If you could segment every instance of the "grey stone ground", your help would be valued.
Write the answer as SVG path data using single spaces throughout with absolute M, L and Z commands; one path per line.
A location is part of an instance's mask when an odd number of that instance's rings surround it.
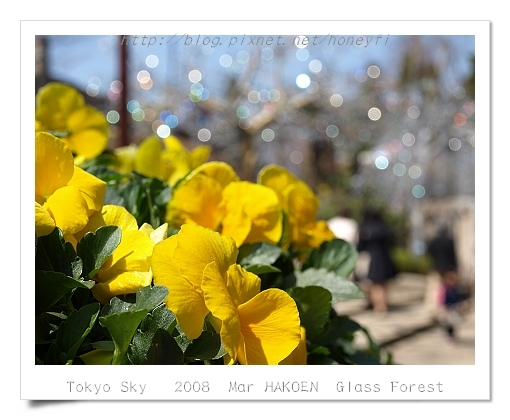
M 455 341 L 449 340 L 445 332 L 438 323 L 432 303 L 434 279 L 426 276 L 406 273 L 400 273 L 390 284 L 388 291 L 389 312 L 382 317 L 367 309 L 367 300 L 337 302 L 334 307 L 338 314 L 347 314 L 358 323 L 368 329 L 373 339 L 393 354 L 394 364 L 415 365 L 469 365 L 475 363 L 475 336 L 474 297 L 466 302 L 466 310 L 463 320 L 457 328 Z M 355 338 L 355 345 L 362 348 L 368 344 L 366 338 L 361 334 Z

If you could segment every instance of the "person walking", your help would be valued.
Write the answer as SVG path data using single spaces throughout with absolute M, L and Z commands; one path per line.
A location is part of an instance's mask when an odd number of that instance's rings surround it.
M 461 300 L 458 283 L 458 278 L 457 261 L 454 242 L 449 235 L 447 226 L 441 226 L 439 233 L 428 245 L 428 252 L 431 256 L 434 262 L 434 270 L 439 274 L 441 281 L 438 292 L 437 306 L 439 323 L 443 326 L 450 340 L 455 339 L 455 327 L 462 321 Z
M 388 311 L 387 292 L 388 281 L 396 275 L 396 270 L 390 256 L 389 250 L 389 246 L 392 234 L 390 230 L 383 221 L 380 212 L 371 208 L 365 210 L 364 217 L 359 229 L 358 251 L 367 253 L 369 257 L 369 261 L 367 277 L 371 284 L 368 293 L 370 303 L 374 312 L 383 315 Z

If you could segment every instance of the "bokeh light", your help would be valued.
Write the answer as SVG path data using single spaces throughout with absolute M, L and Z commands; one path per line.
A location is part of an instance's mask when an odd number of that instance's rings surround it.
M 211 134 L 210 130 L 206 129 L 207 128 L 203 128 L 199 130 L 197 135 L 199 140 L 203 142 L 206 142 L 210 140 L 211 138 Z
M 296 77 L 296 85 L 300 88 L 305 89 L 310 85 L 311 81 L 310 77 L 306 74 L 301 74 Z
M 382 114 L 381 113 L 380 109 L 373 107 L 368 112 L 368 116 L 372 121 L 376 121 L 380 119 Z

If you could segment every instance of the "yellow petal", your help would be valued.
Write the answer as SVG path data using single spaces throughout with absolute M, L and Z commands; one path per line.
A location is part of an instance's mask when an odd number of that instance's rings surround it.
M 162 140 L 165 146 L 165 149 L 171 152 L 175 152 L 182 153 L 186 154 L 187 152 L 186 148 L 185 148 L 180 140 L 175 136 L 172 136 L 172 135 Z
M 145 232 L 141 232 L 137 230 L 123 230 L 120 243 L 111 256 L 103 265 L 97 273 L 97 279 L 101 282 L 107 282 L 123 273 L 132 271 L 147 272 L 151 271 L 151 258 L 154 246 L 152 239 Z
M 271 164 L 262 168 L 258 174 L 257 179 L 258 183 L 273 189 L 277 193 L 281 208 L 283 208 L 285 203 L 284 195 L 284 191 L 288 186 L 300 181 L 296 177 L 285 168 L 277 165 Z
M 237 307 L 255 297 L 260 291 L 261 281 L 258 276 L 246 270 L 237 264 L 235 264 L 230 266 L 227 272 L 227 289 L 236 308 Z
M 88 209 L 93 211 L 97 211 L 101 210 L 104 201 L 104 197 L 106 190 L 106 183 L 98 178 L 88 173 L 79 167 L 75 167 L 73 176 L 69 182 L 68 185 L 77 187 L 79 189 L 87 203 Z
M 92 159 L 100 155 L 106 148 L 108 144 L 108 134 L 95 129 L 87 129 L 82 131 L 74 133 L 63 139 L 71 150 L 83 160 Z
M 81 193 L 76 187 L 71 186 L 67 186 L 59 189 L 49 197 L 44 206 L 54 220 L 57 226 L 62 230 L 64 235 L 77 233 L 87 225 L 88 219 L 88 209 L 87 204 Z
M 304 246 L 308 247 L 315 248 L 319 247 L 323 242 L 329 241 L 335 238 L 334 234 L 329 228 L 326 221 L 321 220 L 303 228 L 302 231 L 307 237 Z
M 236 307 L 228 290 L 227 285 L 215 261 L 207 265 L 203 272 L 202 288 L 206 306 L 211 312 L 213 316 L 221 321 L 220 333 L 222 345 L 228 353 L 232 360 L 237 360 L 237 352 L 240 336 L 240 322 Z
M 152 280 L 152 272 L 148 271 L 144 272 L 130 271 L 120 273 L 114 277 L 110 278 L 106 281 L 96 283 L 92 289 L 93 294 L 96 299 L 103 304 L 107 304 L 111 299 L 116 296 L 135 293 L 140 289 L 150 285 Z
M 194 286 L 192 283 L 182 276 L 178 266 L 173 260 L 174 251 L 177 244 L 177 235 L 175 235 L 155 245 L 152 257 L 152 267 L 154 275 L 154 284 L 164 286 L 168 288 L 169 292 L 165 302 L 167 306 L 176 316 L 177 322 L 188 338 L 194 339 L 199 337 L 203 329 L 204 318 L 209 312 L 205 304 L 201 288 Z
M 158 137 L 153 136 L 146 139 L 139 145 L 135 159 L 134 170 L 143 175 L 149 177 L 157 178 L 161 176 L 161 158 L 162 146 Z
M 90 105 L 84 105 L 84 106 L 76 110 L 70 114 L 67 123 L 68 128 L 71 134 L 74 134 L 89 130 L 94 130 L 106 136 L 108 132 L 108 124 L 105 115 L 94 107 Z
M 282 232 L 282 214 L 277 195 L 274 190 L 264 186 L 245 181 L 243 182 L 232 182 L 224 189 L 223 194 L 227 215 L 225 219 L 222 223 L 222 233 L 235 239 L 238 246 L 244 243 L 252 243 L 265 242 L 276 244 L 280 239 Z M 246 235 L 246 230 L 247 224 L 249 227 L 249 231 Z M 246 223 L 246 217 L 250 220 L 249 224 Z
M 117 161 L 116 168 L 120 173 L 124 174 L 129 175 L 134 168 L 136 155 L 138 149 L 136 145 L 132 144 L 131 145 L 120 147 L 114 149 L 114 154 Z
M 177 236 L 177 244 L 173 253 L 173 260 L 179 267 L 182 276 L 185 278 L 197 288 L 201 287 L 203 271 L 210 262 L 216 262 L 217 266 L 221 273 L 226 273 L 229 267 L 236 262 L 238 251 L 232 238 L 224 236 L 207 228 L 195 225 L 183 225 Z
M 306 332 L 305 328 L 301 326 L 301 338 L 300 342 L 294 351 L 287 357 L 278 364 L 282 365 L 307 365 L 307 355 L 306 336 Z
M 239 353 L 239 362 L 243 364 L 277 364 L 286 357 L 296 348 L 300 341 L 300 321 L 298 311 L 294 300 L 286 293 L 280 289 L 272 288 L 263 291 L 244 304 L 238 307 L 238 312 L 241 324 L 241 333 L 244 339 L 246 348 L 246 360 L 242 360 Z
M 35 199 L 39 204 L 43 204 L 45 200 L 59 188 L 64 187 L 72 177 L 74 172 L 74 164 L 73 157 L 71 152 L 63 141 L 47 133 L 41 132 L 35 134 Z
M 156 229 L 152 229 L 154 228 L 149 224 L 145 222 L 140 228 L 139 230 L 144 232 L 148 234 L 151 238 L 153 240 L 154 244 L 156 244 L 162 241 L 167 238 L 168 234 L 168 223 L 165 223 Z
M 201 226 L 209 228 L 213 230 L 217 230 L 224 216 L 224 211 L 220 206 L 222 199 L 222 187 L 216 180 L 202 174 L 198 174 L 190 178 L 187 178 L 183 181 L 175 188 L 167 209 L 166 220 L 172 227 L 179 227 L 186 223 L 195 223 Z
M 199 146 L 190 151 L 189 157 L 190 169 L 194 169 L 205 163 L 208 159 L 212 150 L 210 146 L 205 145 L 203 146 Z
M 105 205 L 102 209 L 102 218 L 104 222 L 104 225 L 112 225 L 120 227 L 123 231 L 132 230 L 138 230 L 137 222 L 135 217 L 130 213 L 124 207 L 115 205 Z
M 47 210 L 42 207 L 39 203 L 35 202 L 35 228 L 37 236 L 45 236 L 49 234 L 54 230 L 55 226 L 55 222 L 50 215 Z
M 36 119 L 39 123 L 39 129 L 63 132 L 67 131 L 67 119 L 74 111 L 84 106 L 85 102 L 83 96 L 78 90 L 66 84 L 55 82 L 51 82 L 40 88 L 36 96 Z
M 218 162 L 214 161 L 205 163 L 196 168 L 190 175 L 190 177 L 198 174 L 202 174 L 214 179 L 220 184 L 222 188 L 226 187 L 229 183 L 235 181 L 239 181 L 239 177 L 231 166 L 223 162 Z

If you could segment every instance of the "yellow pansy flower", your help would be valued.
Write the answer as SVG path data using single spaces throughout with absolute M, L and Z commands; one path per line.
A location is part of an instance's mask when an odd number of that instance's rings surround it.
M 168 205 L 166 219 L 170 225 L 177 228 L 186 223 L 195 224 L 218 231 L 224 235 L 234 238 L 237 246 L 246 243 L 266 242 L 276 244 L 280 239 L 282 232 L 282 215 L 278 197 L 274 191 L 268 187 L 245 181 L 240 181 L 232 167 L 226 163 L 218 162 L 210 162 L 200 166 L 186 177 L 174 190 L 172 197 Z
M 36 131 L 50 131 L 61 136 L 73 154 L 77 155 L 78 161 L 95 158 L 104 151 L 108 144 L 108 124 L 104 115 L 92 106 L 86 105 L 82 94 L 71 86 L 57 82 L 51 82 L 39 89 L 36 98 Z
M 211 262 L 204 271 L 202 285 L 206 306 L 211 312 L 212 324 L 220 334 L 223 346 L 229 355 L 226 359 L 227 363 L 231 364 L 237 361 L 242 364 L 277 364 L 289 355 L 298 346 L 300 339 L 299 315 L 295 302 L 287 293 L 280 289 L 272 288 L 260 292 L 260 279 L 255 275 L 245 270 L 238 264 L 230 266 L 227 272 L 221 272 L 215 262 Z
M 271 189 L 267 187 L 246 181 L 241 182 L 231 182 L 222 192 L 223 200 L 222 204 L 225 209 L 225 216 L 222 222 L 221 233 L 235 239 L 237 246 L 247 243 L 252 243 L 265 242 L 273 244 L 277 244 L 282 234 L 282 225 L 283 217 L 280 205 L 276 193 Z
M 152 136 L 143 140 L 137 149 L 132 164 L 132 169 L 148 177 L 158 178 L 168 182 L 169 185 L 174 185 L 191 171 L 205 162 L 209 157 L 211 150 L 210 146 L 199 146 L 190 151 L 185 148 L 177 137 L 173 136 L 169 136 L 161 141 L 158 136 Z M 126 159 L 122 160 L 126 155 L 122 156 L 123 150 L 118 155 L 126 170 Z
M 228 351 L 227 363 L 258 364 L 277 364 L 291 353 L 298 345 L 300 338 L 299 314 L 294 300 L 286 293 L 279 289 L 271 289 L 260 292 L 260 279 L 235 263 L 238 251 L 232 239 L 206 228 L 195 225 L 183 225 L 179 233 L 161 242 L 154 247 L 153 258 L 154 283 L 166 286 L 170 291 L 165 303 L 176 315 L 177 322 L 188 338 L 195 339 L 202 333 L 204 318 L 208 315 L 214 327 L 220 334 L 224 348 Z
M 65 237 L 76 233 L 85 227 L 93 213 L 101 209 L 106 191 L 106 183 L 74 165 L 72 153 L 63 141 L 48 133 L 40 132 L 35 134 L 35 192 L 36 212 L 36 231 L 41 233 L 49 229 L 48 215 L 62 231 Z
M 238 252 L 233 239 L 196 225 L 183 225 L 179 233 L 161 242 L 154 247 L 152 262 L 155 285 L 163 285 L 169 289 L 169 293 L 166 299 L 166 305 L 175 315 L 178 323 L 188 338 L 194 339 L 201 335 L 205 316 L 210 312 L 205 305 L 201 286 L 204 269 L 213 260 L 221 269 L 226 271 L 230 265 L 235 264 Z
M 93 215 L 85 228 L 76 236 L 81 237 L 87 232 L 94 232 L 101 226 L 119 226 L 122 231 L 121 242 L 110 257 L 97 272 L 94 278 L 96 284 L 92 290 L 93 294 L 98 301 L 104 304 L 108 303 L 113 296 L 135 293 L 139 289 L 150 285 L 152 281 L 151 259 L 153 249 L 155 244 L 166 238 L 167 223 L 155 230 L 150 226 L 144 224 L 139 230 L 135 217 L 128 212 L 124 207 L 113 205 L 105 205 L 101 211 Z
M 320 246 L 323 242 L 334 239 L 335 235 L 328 227 L 325 221 L 316 221 L 316 217 L 319 205 L 319 200 L 308 185 L 297 178 L 286 169 L 276 165 L 269 165 L 261 169 L 258 175 L 258 183 L 270 187 L 276 192 L 285 212 L 287 215 L 287 228 L 290 233 L 284 247 L 288 247 L 291 243 L 297 248 L 314 248 Z

